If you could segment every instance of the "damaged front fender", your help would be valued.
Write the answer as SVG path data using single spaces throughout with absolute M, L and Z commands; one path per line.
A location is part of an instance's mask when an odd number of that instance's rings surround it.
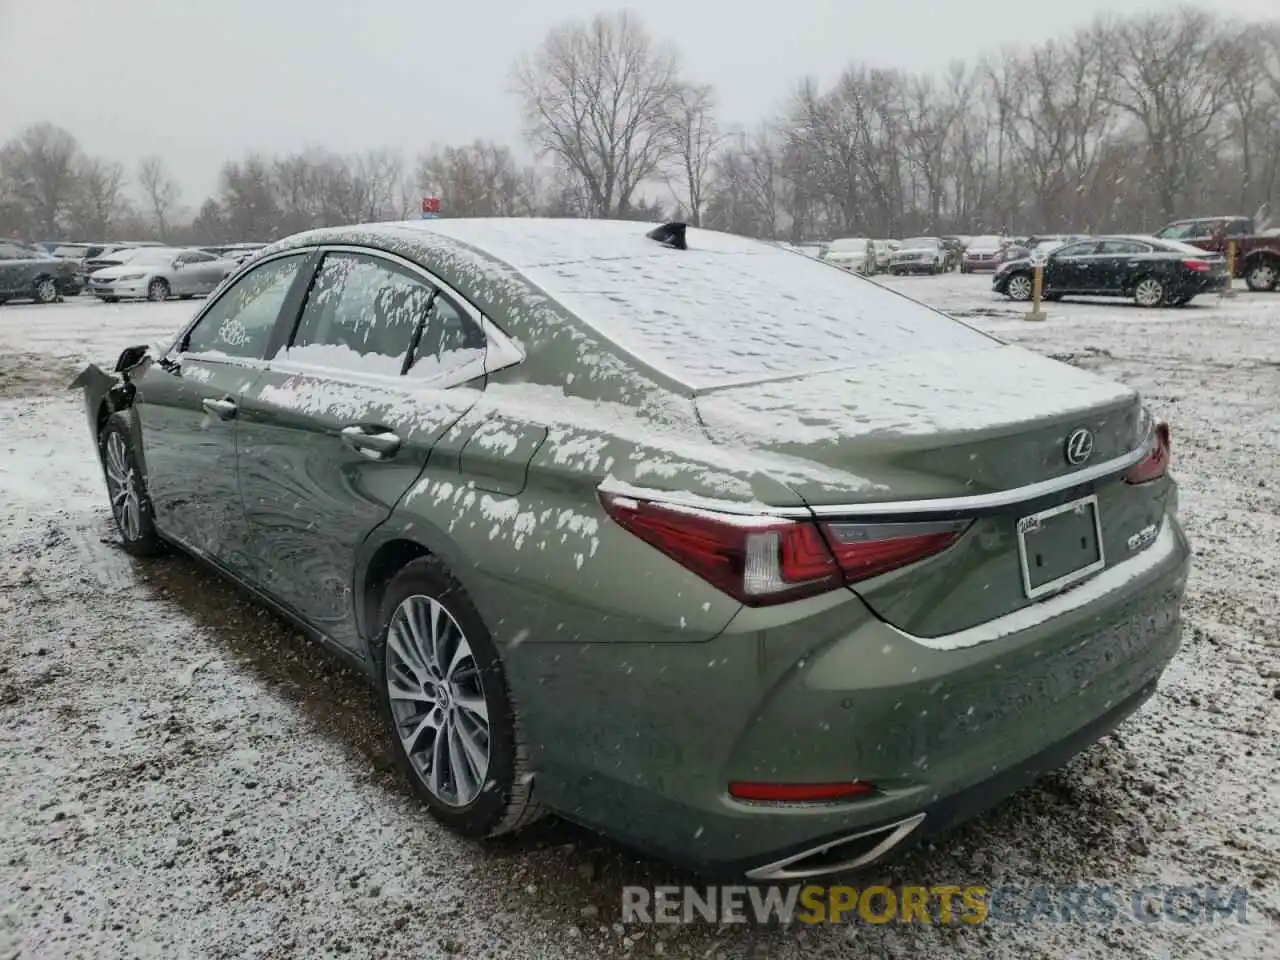
M 68 385 L 68 389 L 79 389 L 83 391 L 86 413 L 91 434 L 95 441 L 105 417 L 119 410 L 132 406 L 134 389 L 131 379 L 146 369 L 150 362 L 150 347 L 127 347 L 117 360 L 114 373 L 108 373 L 92 362 Z
M 112 397 L 113 392 L 122 391 L 126 385 L 123 379 L 105 372 L 95 364 L 89 364 L 69 385 L 68 389 L 82 389 L 90 434 L 96 442 L 104 412 L 108 415 L 117 408 L 116 403 L 124 399 Z

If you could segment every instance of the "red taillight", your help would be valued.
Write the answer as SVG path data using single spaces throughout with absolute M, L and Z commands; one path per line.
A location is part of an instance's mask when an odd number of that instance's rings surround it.
M 1128 483 L 1137 484 L 1160 478 L 1167 473 L 1171 458 L 1171 433 L 1168 423 L 1158 422 L 1154 426 L 1147 456 L 1128 472 L 1125 478 Z
M 941 551 L 961 535 L 968 522 L 858 524 L 834 522 L 820 523 L 759 516 L 739 516 L 602 493 L 600 502 L 617 523 L 702 578 L 748 606 L 766 606 L 810 596 L 901 567 Z
M 968 525 L 968 521 L 946 521 L 942 522 L 872 524 L 836 523 L 824 524 L 826 534 L 839 566 L 848 582 L 867 579 L 942 551 L 956 540 Z
M 1182 262 L 1185 267 L 1194 272 L 1201 273 L 1211 272 L 1212 268 L 1211 262 L 1201 259 L 1185 259 Z
M 730 796 L 736 799 L 757 802 L 787 803 L 826 802 L 870 795 L 877 792 L 874 785 L 859 781 L 828 783 L 793 784 L 763 783 L 734 781 L 730 783 L 728 788 Z

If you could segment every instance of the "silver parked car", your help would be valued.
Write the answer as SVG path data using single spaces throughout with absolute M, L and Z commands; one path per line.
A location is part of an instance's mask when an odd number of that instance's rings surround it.
M 210 294 L 238 265 L 236 261 L 195 249 L 144 247 L 119 252 L 111 257 L 108 263 L 90 274 L 88 287 L 92 294 L 107 302 L 143 298 L 154 301 L 163 301 L 173 296 L 184 298 Z

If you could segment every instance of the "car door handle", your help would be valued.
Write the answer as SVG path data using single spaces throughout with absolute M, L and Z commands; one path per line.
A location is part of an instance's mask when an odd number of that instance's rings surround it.
M 401 439 L 393 432 L 379 428 L 360 425 L 350 425 L 341 429 L 341 436 L 344 443 L 369 459 L 388 459 L 397 453 L 401 445 Z
M 215 415 L 222 420 L 230 420 L 236 416 L 238 409 L 237 405 L 234 401 L 227 399 L 206 398 L 202 400 L 202 406 L 208 412 Z

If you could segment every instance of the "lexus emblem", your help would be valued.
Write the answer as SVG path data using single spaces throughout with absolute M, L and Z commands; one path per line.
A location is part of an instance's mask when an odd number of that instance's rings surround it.
M 1094 438 L 1091 432 L 1083 427 L 1073 431 L 1067 438 L 1065 446 L 1065 455 L 1068 463 L 1074 466 L 1082 464 L 1088 460 L 1093 452 Z

